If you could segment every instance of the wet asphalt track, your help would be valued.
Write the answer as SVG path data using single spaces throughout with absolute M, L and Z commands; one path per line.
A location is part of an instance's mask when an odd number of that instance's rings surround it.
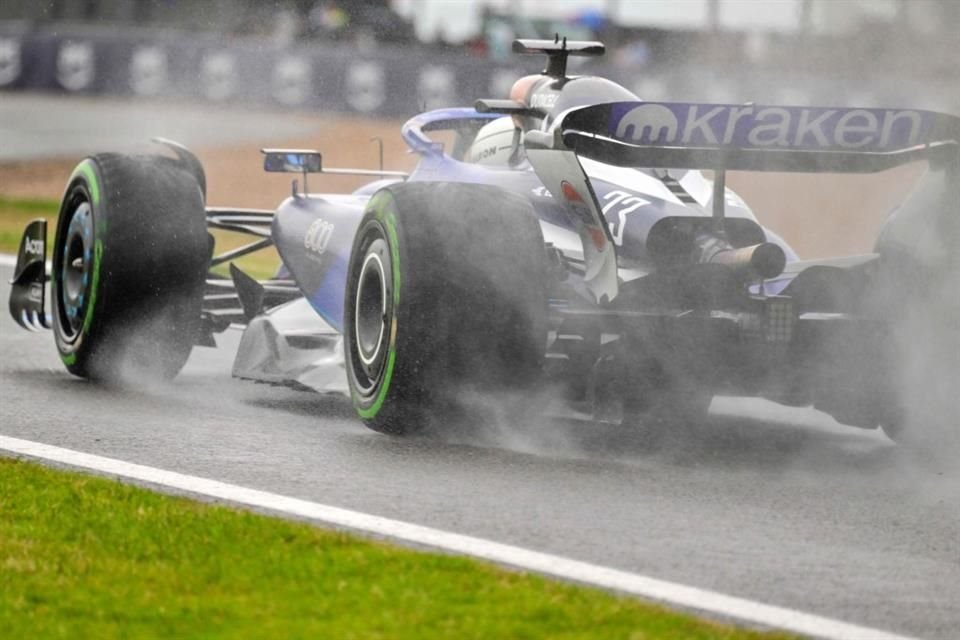
M 557 554 L 877 628 L 926 637 L 955 638 L 960 634 L 960 472 L 911 459 L 878 433 L 843 428 L 812 412 L 780 409 L 766 403 L 715 402 L 709 434 L 697 442 L 677 443 L 654 456 L 616 430 L 557 418 L 535 427 L 504 427 L 461 442 L 385 437 L 365 430 L 341 399 L 231 380 L 229 371 L 236 334 L 228 335 L 219 350 L 197 350 L 183 374 L 169 387 L 124 392 L 102 389 L 70 377 L 60 366 L 50 335 L 25 333 L 4 313 L 0 314 L 0 433 L 247 486 Z M 0 300 L 6 301 L 11 270 L 0 267 Z

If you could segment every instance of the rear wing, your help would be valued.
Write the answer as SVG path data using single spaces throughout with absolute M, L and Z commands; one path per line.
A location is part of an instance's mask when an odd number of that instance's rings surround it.
M 635 167 L 798 172 L 860 173 L 880 171 L 921 159 L 956 159 L 960 137 L 960 117 L 914 109 L 878 109 L 682 103 L 614 102 L 567 110 L 558 118 L 549 132 L 528 132 L 524 141 L 528 148 L 571 150 L 582 156 L 610 164 Z
M 526 131 L 524 143 L 528 158 L 543 183 L 560 203 L 566 201 L 576 216 L 587 268 L 585 284 L 598 301 L 612 300 L 618 293 L 616 258 L 606 219 L 578 157 L 582 156 L 608 164 L 646 168 L 714 170 L 711 204 L 714 226 L 722 232 L 724 225 L 726 171 L 733 170 L 832 173 L 876 172 L 921 159 L 937 160 L 956 169 L 960 136 L 960 118 L 922 110 L 828 108 L 752 105 L 628 102 L 615 102 L 570 109 L 560 114 L 548 131 Z

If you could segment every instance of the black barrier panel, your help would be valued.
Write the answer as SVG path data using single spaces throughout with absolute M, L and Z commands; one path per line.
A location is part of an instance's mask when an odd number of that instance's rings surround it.
M 316 45 L 283 49 L 180 35 L 169 38 L 82 33 L 34 33 L 0 37 L 0 67 L 12 78 L 0 88 L 44 89 L 69 93 L 151 97 L 178 97 L 225 103 L 235 102 L 378 115 L 403 116 L 428 108 L 471 104 L 477 96 L 504 96 L 515 78 L 535 70 L 536 64 L 494 67 L 488 61 L 460 55 L 434 56 L 422 52 L 385 48 L 362 54 L 342 48 Z
M 117 62 L 111 57 L 107 45 L 112 41 L 107 38 L 93 38 L 86 36 L 56 39 L 52 46 L 54 51 L 53 68 L 53 80 L 56 88 L 71 94 L 108 94 L 109 87 L 104 81 L 110 70 Z
M 23 80 L 23 88 L 55 91 L 61 89 L 56 81 L 56 66 L 58 47 L 60 43 L 60 37 L 45 35 L 40 35 L 35 37 L 30 37 L 25 41 L 24 48 L 25 53 L 29 51 L 30 59 L 25 61 L 25 76 Z
M 266 42 L 189 32 L 119 31 L 58 26 L 57 31 L 40 29 L 29 31 L 24 23 L 0 23 L 0 90 L 41 90 L 75 94 L 91 94 L 199 100 L 220 104 L 244 104 L 376 116 L 405 117 L 430 108 L 472 105 L 477 98 L 505 98 L 516 78 L 541 70 L 545 62 L 534 55 L 500 62 L 472 57 L 459 50 L 442 51 L 386 46 L 366 51 L 326 43 L 304 44 L 281 48 Z M 592 59 L 571 64 L 570 74 L 596 74 L 616 80 L 645 100 L 670 100 L 733 103 L 745 101 L 800 104 L 856 102 L 865 106 L 902 104 L 954 112 L 960 107 L 960 94 L 948 83 L 932 88 L 911 79 L 863 78 L 858 84 L 812 74 L 790 74 L 760 70 L 728 71 L 685 66 L 632 68 Z
M 98 84 L 101 93 L 109 95 L 127 95 L 130 91 L 130 61 L 136 45 L 131 39 L 102 40 L 97 42 Z
M 201 57 L 201 47 L 196 41 L 185 39 L 174 41 L 168 46 L 161 42 L 156 45 L 166 56 L 167 73 L 163 91 L 160 95 L 171 95 L 179 98 L 196 97 L 200 95 L 198 88 Z

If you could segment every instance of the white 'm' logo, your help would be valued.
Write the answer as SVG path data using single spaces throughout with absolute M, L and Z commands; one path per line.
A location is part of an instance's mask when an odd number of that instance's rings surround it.
M 305 102 L 310 96 L 311 75 L 312 69 L 309 60 L 294 55 L 280 60 L 274 69 L 273 78 L 273 95 L 277 101 L 287 105 L 299 105 Z
M 0 38 L 0 86 L 11 84 L 18 79 L 21 73 L 21 45 L 19 41 L 11 38 Z
M 207 98 L 214 100 L 223 100 L 231 97 L 235 92 L 237 81 L 237 67 L 235 57 L 230 53 L 223 51 L 216 51 L 206 53 L 201 63 L 201 83 Z
M 56 69 L 57 79 L 61 86 L 71 91 L 79 91 L 87 88 L 92 84 L 95 72 L 94 67 L 94 49 L 92 44 L 88 42 L 64 42 L 58 50 Z
M 345 82 L 345 97 L 348 104 L 358 111 L 367 113 L 377 109 L 386 101 L 385 89 L 386 75 L 384 69 L 379 63 L 370 61 L 363 61 L 355 63 L 348 67 Z
M 456 79 L 453 71 L 448 67 L 436 65 L 431 65 L 424 68 L 421 72 L 418 85 L 419 100 L 428 109 L 450 106 L 456 102 L 456 94 L 455 87 Z
M 645 104 L 634 108 L 622 117 L 618 125 L 616 133 L 617 137 L 640 141 L 645 138 L 647 142 L 672 142 L 676 137 L 678 129 L 678 120 L 669 108 L 656 104 Z
M 148 45 L 136 48 L 132 55 L 130 65 L 130 86 L 137 95 L 151 96 L 159 94 L 167 83 L 168 65 L 166 52 L 160 47 Z

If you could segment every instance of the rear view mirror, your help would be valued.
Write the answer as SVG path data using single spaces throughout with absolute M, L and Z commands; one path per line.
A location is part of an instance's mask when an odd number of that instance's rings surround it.
M 322 158 L 320 152 L 311 150 L 275 149 L 264 149 L 264 171 L 269 172 L 312 173 L 322 173 Z

